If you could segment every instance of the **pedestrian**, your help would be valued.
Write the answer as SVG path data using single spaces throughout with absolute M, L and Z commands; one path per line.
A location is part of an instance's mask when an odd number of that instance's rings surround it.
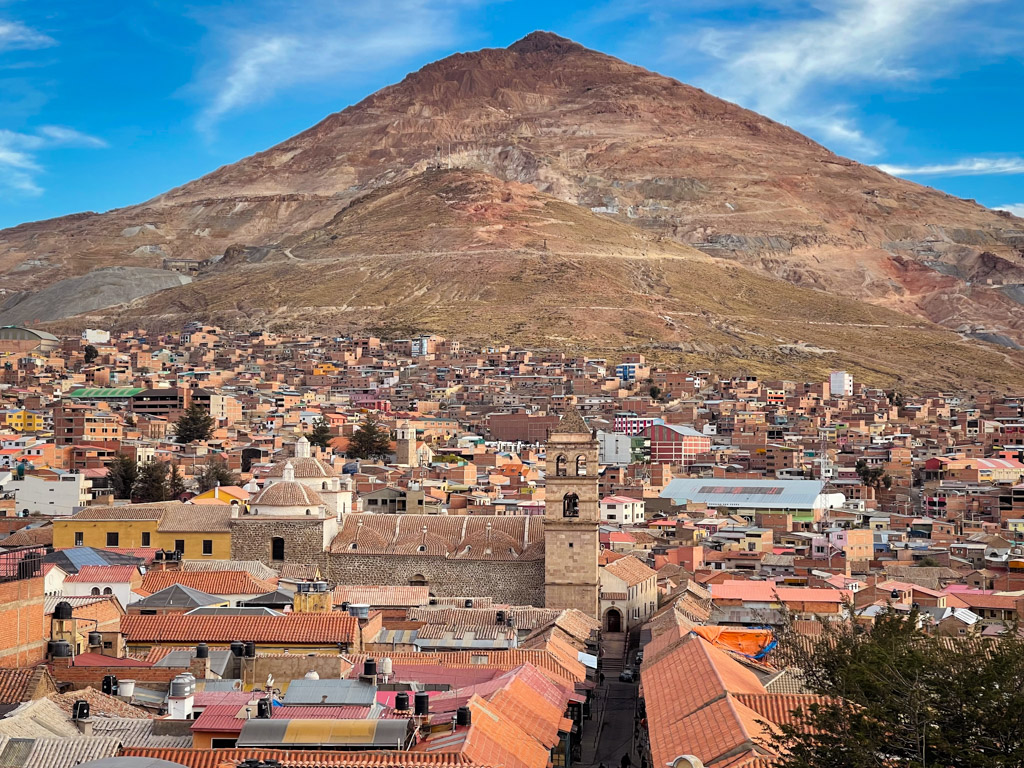
M 620 768 L 629 768 L 631 765 L 631 759 L 628 753 L 624 753 L 621 759 L 620 764 Z
M 605 676 L 603 672 L 599 674 L 599 685 L 603 685 L 605 680 Z

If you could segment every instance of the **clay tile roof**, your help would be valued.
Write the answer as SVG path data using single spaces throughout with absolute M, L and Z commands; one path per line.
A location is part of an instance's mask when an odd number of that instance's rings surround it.
M 635 557 L 627 556 L 610 563 L 604 566 L 606 571 L 626 582 L 627 586 L 635 586 L 646 580 L 657 577 L 657 573 Z
M 0 670 L 0 704 L 10 704 L 23 702 L 29 700 L 33 691 L 33 681 L 38 672 L 35 668 L 16 669 L 4 668 Z
M 50 525 L 33 528 L 24 528 L 15 532 L 2 541 L 2 546 L 6 549 L 11 549 L 20 547 L 37 546 L 52 546 L 53 542 L 53 527 Z
M 161 642 L 188 643 L 204 642 L 221 643 L 243 640 L 267 644 L 312 645 L 352 641 L 358 635 L 358 622 L 353 616 L 339 613 L 291 613 L 280 616 L 151 615 L 125 615 L 121 621 L 122 632 L 129 643 L 157 643 Z
M 283 461 L 274 463 L 266 475 L 270 477 L 283 477 L 286 463 L 291 462 L 295 478 L 325 478 L 338 476 L 337 471 L 323 460 L 313 457 L 292 457 Z
M 260 595 L 272 591 L 277 586 L 271 582 L 257 579 L 246 571 L 149 571 L 144 575 L 139 592 L 152 594 L 177 584 L 212 595 Z
M 560 421 L 555 427 L 550 430 L 552 434 L 590 434 L 591 431 L 578 410 L 574 407 L 570 407 L 564 412 Z
M 289 507 L 302 506 L 317 507 L 325 505 L 325 501 L 317 492 L 298 482 L 289 482 L 281 481 L 267 485 L 250 500 L 250 507 L 263 506 L 276 506 Z
M 161 520 L 168 503 L 161 502 L 149 504 L 138 504 L 110 507 L 89 507 L 69 518 L 71 520 Z
M 157 530 L 161 532 L 229 532 L 232 509 L 228 506 L 221 504 L 173 504 L 167 506 L 166 510 L 158 525 Z
M 89 702 L 92 715 L 138 719 L 149 719 L 153 716 L 144 709 L 133 706 L 113 696 L 107 695 L 96 689 L 89 687 L 84 689 L 71 691 L 63 694 L 52 694 L 48 698 L 67 714 L 71 715 L 74 702 L 78 700 L 85 700 Z
M 366 585 L 362 586 L 342 585 L 335 587 L 333 594 L 333 605 L 340 605 L 344 602 L 374 606 L 397 607 L 415 607 L 428 605 L 430 599 L 428 586 L 384 586 Z
M 829 697 L 807 694 L 787 694 L 765 693 L 763 694 L 737 694 L 735 697 L 737 701 L 758 713 L 761 717 L 778 725 L 788 724 L 799 727 L 803 724 L 794 714 L 798 709 L 806 713 L 814 706 L 827 706 L 830 702 Z
M 128 583 L 138 575 L 138 567 L 130 565 L 110 565 L 106 566 L 94 565 L 86 565 L 81 567 L 77 573 L 66 577 L 65 583 Z

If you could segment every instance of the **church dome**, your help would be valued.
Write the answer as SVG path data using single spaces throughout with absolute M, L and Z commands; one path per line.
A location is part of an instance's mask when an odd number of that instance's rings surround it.
M 321 459 L 313 457 L 294 457 L 286 461 L 277 462 L 272 465 L 268 473 L 268 477 L 275 478 L 284 476 L 286 464 L 290 463 L 293 468 L 295 477 L 304 479 L 317 478 L 328 478 L 337 477 L 338 473 L 331 466 Z
M 251 507 L 316 507 L 325 506 L 324 500 L 317 492 L 298 482 L 285 480 L 268 485 L 248 501 Z

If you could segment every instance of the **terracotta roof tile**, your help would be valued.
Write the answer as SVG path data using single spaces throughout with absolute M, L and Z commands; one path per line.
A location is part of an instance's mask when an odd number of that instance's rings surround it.
M 150 594 L 177 584 L 215 595 L 258 595 L 273 591 L 276 587 L 275 583 L 258 579 L 246 571 L 165 571 L 148 571 L 143 578 L 139 591 Z
M 139 575 L 138 567 L 130 565 L 111 565 L 107 566 L 87 565 L 81 567 L 77 573 L 69 576 L 65 579 L 65 583 L 126 583 L 130 582 Z
M 343 585 L 335 587 L 333 594 L 333 605 L 340 605 L 345 602 L 375 606 L 399 607 L 410 606 L 416 607 L 428 605 L 430 599 L 428 586 L 407 586 Z
M 657 573 L 635 557 L 629 556 L 617 560 L 604 566 L 606 571 L 626 582 L 629 587 L 635 586 L 649 579 L 656 578 Z
M 129 643 L 193 643 L 197 642 L 228 643 L 240 640 L 264 643 L 302 645 L 317 645 L 340 642 L 352 642 L 358 633 L 358 622 L 353 616 L 339 613 L 292 613 L 281 616 L 153 615 L 125 615 L 121 621 L 122 632 Z

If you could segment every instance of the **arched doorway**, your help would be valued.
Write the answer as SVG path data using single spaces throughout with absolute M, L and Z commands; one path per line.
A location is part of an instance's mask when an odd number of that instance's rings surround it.
M 619 609 L 613 607 L 608 609 L 605 616 L 605 631 L 611 633 L 617 633 L 622 632 L 622 615 Z

